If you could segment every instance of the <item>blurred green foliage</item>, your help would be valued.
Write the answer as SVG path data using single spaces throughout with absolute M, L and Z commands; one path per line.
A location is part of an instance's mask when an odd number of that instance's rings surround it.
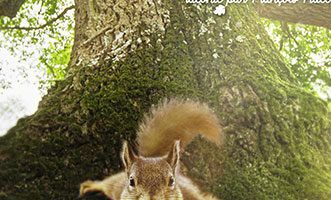
M 307 25 L 297 24 L 289 24 L 277 21 L 264 20 L 268 32 L 274 42 L 287 62 L 291 67 L 294 74 L 297 78 L 300 84 L 306 89 L 311 91 L 331 103 L 331 31 L 325 28 Z

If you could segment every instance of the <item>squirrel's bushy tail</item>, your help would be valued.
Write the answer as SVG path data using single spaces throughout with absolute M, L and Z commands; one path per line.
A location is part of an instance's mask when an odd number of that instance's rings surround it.
M 183 100 L 174 99 L 165 101 L 157 107 L 152 109 L 148 116 L 147 114 L 140 125 L 137 139 L 138 145 L 138 150 L 141 155 L 146 157 L 157 156 L 163 156 L 170 150 L 172 145 L 175 140 L 180 140 L 183 147 L 189 143 L 194 137 L 200 134 L 209 140 L 217 144 L 221 144 L 223 140 L 223 136 L 218 119 L 211 109 L 205 104 L 188 100 Z

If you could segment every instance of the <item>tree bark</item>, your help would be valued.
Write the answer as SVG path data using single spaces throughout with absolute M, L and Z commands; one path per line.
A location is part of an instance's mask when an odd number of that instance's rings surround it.
M 331 8 L 330 4 L 325 3 L 325 4 L 300 3 L 299 3 L 293 4 L 283 4 L 280 6 L 276 4 L 257 4 L 256 7 L 257 11 L 261 17 L 277 20 L 285 22 L 298 23 L 324 27 L 324 28 L 331 29 Z
M 330 181 L 330 123 L 325 102 L 300 88 L 290 70 L 269 38 L 252 6 L 246 5 L 227 7 L 227 14 L 221 17 L 213 14 L 214 5 L 192 5 L 179 1 L 146 1 L 76 0 L 76 25 L 75 40 L 67 78 L 53 86 L 42 100 L 36 113 L 20 120 L 6 135 L 0 138 L 0 199 L 75 199 L 78 195 L 79 184 L 86 179 L 100 179 L 121 169 L 119 154 L 122 140 L 126 139 L 133 143 L 138 122 L 151 105 L 166 97 L 181 96 L 207 101 L 219 114 L 227 139 L 224 149 L 220 150 L 201 139 L 193 141 L 183 159 L 187 173 L 207 189 L 223 199 L 317 199 L 326 200 L 331 198 Z
M 7 16 L 11 18 L 15 17 L 18 11 L 25 1 L 26 0 L 0 0 L 0 16 Z

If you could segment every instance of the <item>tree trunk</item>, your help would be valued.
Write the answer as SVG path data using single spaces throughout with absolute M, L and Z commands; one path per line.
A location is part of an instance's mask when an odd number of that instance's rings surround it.
M 19 120 L 16 126 L 0 139 L 0 199 L 75 199 L 78 195 L 79 184 L 86 179 L 100 179 L 120 169 L 119 152 L 123 138 L 133 142 L 138 122 L 151 105 L 166 97 L 182 96 L 207 101 L 219 114 L 227 139 L 224 150 L 219 150 L 202 140 L 197 140 L 189 146 L 183 160 L 187 167 L 187 173 L 222 199 L 262 199 L 330 199 L 330 124 L 325 103 L 300 88 L 291 72 L 267 35 L 252 6 L 246 5 L 227 7 L 227 14 L 221 17 L 213 14 L 214 5 L 192 5 L 179 1 L 144 1 L 76 0 L 76 25 L 75 40 L 67 78 L 53 86 L 41 101 L 37 112 L 33 115 Z
M 14 18 L 16 15 L 18 11 L 25 1 L 26 0 L 0 0 L 0 16 L 6 16 L 10 18 Z

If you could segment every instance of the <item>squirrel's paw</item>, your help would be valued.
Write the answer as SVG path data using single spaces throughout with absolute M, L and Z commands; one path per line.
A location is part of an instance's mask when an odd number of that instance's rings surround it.
M 100 186 L 97 181 L 93 181 L 89 180 L 84 182 L 80 185 L 80 192 L 79 196 L 81 197 L 92 194 L 97 193 L 103 193 L 103 191 L 101 187 Z

